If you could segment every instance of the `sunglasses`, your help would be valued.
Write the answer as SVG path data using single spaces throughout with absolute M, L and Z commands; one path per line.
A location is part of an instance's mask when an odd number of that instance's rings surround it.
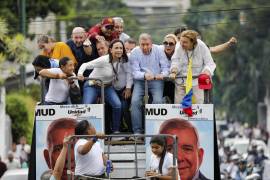
M 112 25 L 107 25 L 104 27 L 108 30 L 113 30 L 114 26 Z
M 162 45 L 169 46 L 174 46 L 176 44 L 172 42 L 168 42 L 166 41 L 162 43 L 164 44 Z

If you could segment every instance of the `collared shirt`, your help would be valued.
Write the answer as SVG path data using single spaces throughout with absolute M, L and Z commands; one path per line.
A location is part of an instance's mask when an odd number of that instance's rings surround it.
M 167 76 L 169 72 L 169 64 L 165 54 L 164 51 L 160 50 L 157 45 L 153 44 L 152 47 L 150 54 L 144 55 L 140 47 L 135 47 L 132 51 L 130 55 L 130 59 L 132 70 L 133 78 L 137 80 L 142 80 L 144 79 L 144 75 L 146 72 L 154 75 L 161 74 L 165 76 Z
M 200 39 L 197 39 L 197 44 L 194 50 L 192 51 L 185 51 L 180 44 L 181 43 L 177 43 L 177 44 L 174 55 L 172 57 L 171 70 L 176 68 L 178 76 L 186 76 L 187 74 L 188 64 L 189 60 L 188 57 L 192 57 L 192 72 L 193 76 L 197 76 L 201 74 L 204 70 L 208 70 L 213 76 L 216 65 L 214 62 L 209 49 Z M 177 83 L 183 84 L 184 83 L 186 78 L 182 78 L 184 79 L 177 79 Z M 194 86 L 198 85 L 198 81 L 197 79 L 193 79 L 193 86 Z
M 133 83 L 133 79 L 130 64 L 129 62 L 125 62 L 119 61 L 121 62 L 117 62 L 113 63 L 113 65 L 117 73 L 117 79 L 115 78 L 113 82 L 113 85 L 116 90 L 120 90 L 124 88 L 131 88 L 131 87 Z
M 199 176 L 199 171 L 198 169 L 195 175 L 192 179 L 193 180 L 198 180 Z

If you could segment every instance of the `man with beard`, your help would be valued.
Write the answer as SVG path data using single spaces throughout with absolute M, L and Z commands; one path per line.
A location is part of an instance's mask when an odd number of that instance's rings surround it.
M 79 27 L 75 27 L 72 31 L 71 39 L 69 39 L 66 43 L 70 48 L 78 63 L 76 67 L 75 68 L 75 72 L 77 75 L 77 72 L 80 66 L 84 63 L 97 58 L 98 56 L 96 50 L 91 41 L 87 38 L 87 34 L 84 29 L 85 28 Z M 87 76 L 90 74 L 86 75 Z

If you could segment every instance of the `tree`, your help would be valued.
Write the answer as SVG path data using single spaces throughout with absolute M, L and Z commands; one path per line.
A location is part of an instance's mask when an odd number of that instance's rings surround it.
M 69 10 L 71 4 L 73 0 L 56 0 L 58 1 L 51 0 L 27 0 L 25 6 L 26 4 L 26 10 L 27 14 L 26 19 L 28 23 L 31 18 L 34 18 L 38 16 L 45 18 L 49 12 L 52 12 L 56 14 L 56 15 L 60 15 L 67 14 Z M 9 34 L 10 33 L 15 33 L 19 31 L 19 26 L 20 8 L 20 4 L 21 0 L 1 0 L 0 16 L 5 18 L 7 21 L 10 28 Z
M 15 142 L 22 136 L 26 136 L 28 140 L 28 142 L 31 142 L 32 133 L 33 127 L 35 103 L 32 98 L 32 97 L 28 95 L 15 93 L 12 93 L 6 96 L 6 110 L 12 121 L 11 127 L 12 131 L 12 137 L 14 142 Z
M 125 30 L 129 35 L 133 37 L 137 37 L 139 33 L 139 29 L 138 23 L 135 18 L 124 3 L 123 4 L 121 0 L 113 0 L 115 1 L 105 0 L 100 1 L 98 0 L 88 0 L 76 1 L 74 0 L 71 6 L 72 6 L 72 10 L 66 15 L 58 16 L 58 20 L 62 20 L 67 22 L 68 26 L 68 30 L 67 31 L 69 37 L 74 26 L 80 26 L 84 27 L 88 30 L 89 28 L 97 23 L 101 22 L 102 18 L 107 17 L 119 17 L 117 16 L 123 17 L 125 25 Z
M 9 60 L 20 64 L 24 64 L 29 61 L 29 57 L 30 53 L 25 46 L 25 40 L 23 35 L 19 34 L 12 35 L 8 35 L 10 30 L 7 24 L 5 19 L 1 18 L 1 15 L 0 17 L 0 68 L 1 72 L 8 69 L 8 68 L 3 66 L 4 61 Z M 1 74 L 0 77 L 0 86 L 4 81 L 5 80 L 1 79 Z
M 227 41 L 230 36 L 236 36 L 239 42 L 237 46 L 222 54 L 214 56 L 217 64 L 216 74 L 214 78 L 215 85 L 214 94 L 214 98 L 217 109 L 222 114 L 226 113 L 227 118 L 242 121 L 248 121 L 254 124 L 256 123 L 257 112 L 256 112 L 258 102 L 262 102 L 266 94 L 270 73 L 269 57 L 270 53 L 269 48 L 270 32 L 268 31 L 270 24 L 268 20 L 270 16 L 269 6 L 267 7 L 268 0 L 253 1 L 251 0 L 240 0 L 236 1 L 230 0 L 213 0 L 212 2 L 202 3 L 197 0 L 193 0 L 193 5 L 189 12 L 200 10 L 202 12 L 189 14 L 185 19 L 186 23 L 191 27 L 195 29 L 199 29 L 205 42 L 210 46 Z

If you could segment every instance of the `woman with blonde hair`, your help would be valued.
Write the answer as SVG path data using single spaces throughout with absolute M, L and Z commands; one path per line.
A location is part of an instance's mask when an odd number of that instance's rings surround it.
M 193 77 L 201 74 L 205 74 L 210 77 L 213 75 L 216 65 L 214 62 L 209 49 L 204 42 L 197 38 L 198 34 L 196 31 L 191 30 L 187 30 L 181 33 L 180 41 L 180 45 L 175 49 L 175 52 L 172 58 L 172 61 L 170 69 L 170 77 L 174 79 L 177 76 L 187 76 L 188 64 L 192 59 L 192 73 Z M 179 78 L 174 81 L 176 82 L 175 89 L 175 103 L 180 103 L 185 95 L 186 80 L 187 78 Z M 204 100 L 204 95 L 203 89 L 199 89 L 198 82 L 198 78 L 194 78 L 192 81 L 193 94 L 195 98 L 195 103 L 199 104 L 203 104 Z

